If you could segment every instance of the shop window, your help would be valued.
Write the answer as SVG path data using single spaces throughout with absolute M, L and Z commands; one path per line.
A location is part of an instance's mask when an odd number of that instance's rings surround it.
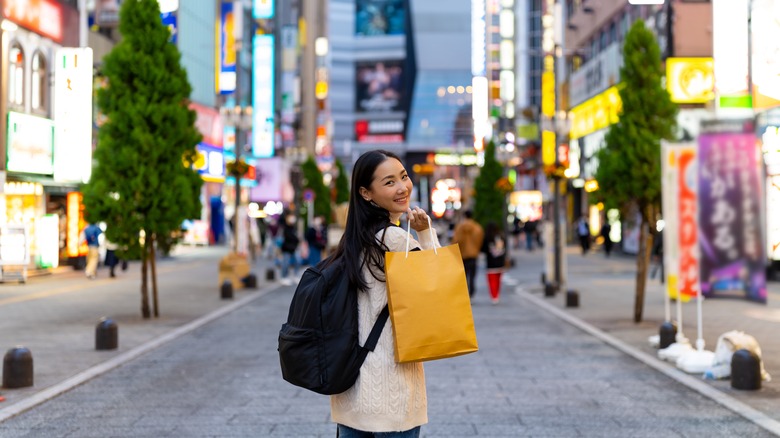
M 9 103 L 12 105 L 16 105 L 20 106 L 24 104 L 24 53 L 21 47 L 18 43 L 14 43 L 10 46 L 9 55 L 9 68 L 8 85 Z
M 47 82 L 48 75 L 46 59 L 40 51 L 36 51 L 32 59 L 32 66 L 31 71 L 32 75 L 31 84 L 31 97 L 32 109 L 37 111 L 46 112 L 47 103 L 48 81 Z

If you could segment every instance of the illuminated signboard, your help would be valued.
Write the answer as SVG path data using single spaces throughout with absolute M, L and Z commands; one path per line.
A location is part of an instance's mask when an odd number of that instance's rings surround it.
M 68 257 L 72 258 L 87 254 L 87 247 L 85 243 L 80 246 L 79 238 L 81 229 L 85 227 L 86 224 L 83 218 L 82 194 L 78 192 L 70 192 L 67 196 L 66 213 L 67 211 L 66 228 L 66 241 Z
M 192 166 L 201 176 L 204 181 L 223 182 L 226 175 L 224 154 L 222 149 L 203 143 L 201 143 L 196 146 L 197 156 L 195 161 Z
M 57 42 L 62 42 L 63 38 L 64 21 L 63 14 L 63 7 L 56 0 L 5 0 L 3 7 L 3 16 L 23 27 L 50 38 Z
M 570 138 L 577 139 L 594 132 L 608 127 L 618 121 L 618 116 L 622 107 L 622 102 L 620 98 L 617 86 L 613 86 L 602 93 L 573 108 L 570 112 L 571 125 Z
M 486 5 L 485 0 L 471 0 L 472 11 L 471 15 L 472 19 L 471 26 L 472 37 L 471 52 L 471 68 L 473 76 L 484 76 L 486 73 L 486 62 L 487 58 L 486 49 Z
M 233 7 L 233 2 L 223 1 L 221 4 L 219 18 L 217 22 L 216 37 L 217 46 L 216 49 L 216 92 L 220 94 L 229 94 L 235 91 L 236 87 L 236 61 L 237 55 L 235 41 L 235 19 Z
M 38 219 L 35 226 L 36 242 L 38 253 L 36 256 L 36 263 L 41 268 L 56 268 L 59 264 L 59 217 L 55 214 L 47 214 Z
M 678 103 L 704 103 L 714 99 L 714 62 L 712 58 L 667 58 L 666 62 L 667 88 L 670 94 L 672 101 Z
M 748 54 L 749 50 L 748 35 L 748 0 L 712 0 L 713 20 L 713 48 L 715 87 L 719 108 L 752 108 L 751 97 L 748 90 L 749 84 L 749 66 Z
M 780 67 L 777 61 L 777 55 L 780 50 L 780 22 L 778 22 L 778 6 L 774 0 L 752 0 L 751 25 L 751 60 L 752 98 L 754 110 L 761 110 L 775 107 L 780 105 Z
M 256 34 L 253 38 L 253 111 L 252 144 L 253 156 L 260 158 L 268 158 L 274 156 L 274 144 L 275 138 L 274 125 L 274 35 L 260 35 Z
M 54 116 L 56 127 L 54 147 L 54 180 L 61 181 L 88 182 L 91 176 L 92 162 L 92 101 L 93 79 L 93 54 L 91 48 L 63 48 L 56 51 L 55 65 Z
M 256 19 L 268 19 L 273 18 L 274 14 L 274 0 L 253 0 L 253 17 Z
M 55 125 L 52 120 L 9 111 L 8 116 L 7 141 L 7 159 L 6 170 L 13 172 L 28 173 L 50 175 L 54 172 L 54 162 L 53 158 Z
M 542 132 L 542 160 L 544 165 L 550 166 L 555 164 L 556 158 L 556 136 L 554 132 L 546 130 Z

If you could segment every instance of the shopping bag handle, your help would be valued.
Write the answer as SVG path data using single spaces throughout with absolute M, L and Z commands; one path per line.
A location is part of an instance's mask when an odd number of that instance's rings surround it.
M 411 235 L 410 230 L 411 229 L 410 224 L 410 219 L 408 219 L 407 224 L 407 231 L 406 248 L 406 252 L 405 257 L 408 258 L 410 238 Z M 434 239 L 433 230 L 430 217 L 426 218 L 428 219 L 429 230 L 431 237 L 431 241 L 435 243 L 433 248 L 436 255 L 438 254 Z

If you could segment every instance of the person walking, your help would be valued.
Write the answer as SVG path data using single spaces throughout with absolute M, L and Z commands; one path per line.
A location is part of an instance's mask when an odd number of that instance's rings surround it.
M 378 315 L 387 303 L 387 287 L 384 274 L 385 251 L 402 252 L 406 249 L 408 231 L 398 226 L 405 213 L 420 240 L 410 239 L 410 247 L 428 249 L 440 246 L 436 235 L 428 232 L 430 219 L 423 209 L 410 207 L 413 184 L 400 159 L 390 151 L 368 151 L 359 157 L 353 168 L 350 197 L 345 232 L 329 261 L 343 260 L 346 272 L 358 295 L 359 339 L 361 345 L 365 342 Z M 361 368 L 355 385 L 343 393 L 331 396 L 331 417 L 336 424 L 339 438 L 389 436 L 403 438 L 414 438 L 420 435 L 421 426 L 428 422 L 426 389 L 423 363 L 417 362 L 398 364 L 395 360 L 392 321 L 388 319 L 374 351 L 368 354 Z
M 590 233 L 587 219 L 586 219 L 584 215 L 580 217 L 577 223 L 577 234 L 579 238 L 583 256 L 587 254 L 590 246 Z
M 533 244 L 537 237 L 536 232 L 537 234 L 537 225 L 536 221 L 531 221 L 530 219 L 524 223 L 523 230 L 525 234 L 526 242 L 526 248 L 529 252 L 533 251 Z
M 611 252 L 613 243 L 610 237 L 611 227 L 609 223 L 605 220 L 601 228 L 600 233 L 604 240 L 604 244 L 605 256 L 609 257 Z
M 281 246 L 282 258 L 281 274 L 282 278 L 279 282 L 284 285 L 292 285 L 294 280 L 289 276 L 291 266 L 293 271 L 293 275 L 297 275 L 298 267 L 296 252 L 300 242 L 296 229 L 297 217 L 292 213 L 288 213 L 285 217 L 284 223 L 282 227 L 282 242 Z
M 458 224 L 455 228 L 451 243 L 458 243 L 463 261 L 466 278 L 470 297 L 473 297 L 475 292 L 475 281 L 477 265 L 477 259 L 481 250 L 484 237 L 484 231 L 481 225 L 472 219 L 473 215 L 471 210 L 464 211 L 464 220 Z
M 499 301 L 501 281 L 501 277 L 505 269 L 506 263 L 506 243 L 501 231 L 497 224 L 491 221 L 487 225 L 485 229 L 485 237 L 483 243 L 482 250 L 486 255 L 487 279 L 492 303 L 496 305 Z
M 106 237 L 105 242 L 106 251 L 105 260 L 105 264 L 109 267 L 110 277 L 112 278 L 116 277 L 115 268 L 119 262 L 119 260 L 116 254 L 116 250 L 118 249 L 118 245 L 110 241 Z
M 315 267 L 322 259 L 322 252 L 327 248 L 327 228 L 325 225 L 324 217 L 318 216 L 313 219 L 313 223 L 308 228 L 305 234 L 305 238 L 309 248 L 308 264 Z
M 92 279 L 96 279 L 97 268 L 99 261 L 99 237 L 102 232 L 99 226 L 93 223 L 89 223 L 84 229 L 80 240 L 81 243 L 86 243 L 88 247 L 87 261 L 85 271 L 87 278 Z

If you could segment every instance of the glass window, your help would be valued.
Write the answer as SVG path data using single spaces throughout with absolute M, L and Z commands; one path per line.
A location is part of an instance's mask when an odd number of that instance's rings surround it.
M 32 62 L 31 97 L 32 109 L 44 111 L 46 110 L 47 94 L 47 68 L 46 61 L 43 55 L 39 50 L 33 55 Z
M 8 85 L 9 103 L 13 105 L 24 105 L 24 54 L 21 47 L 18 43 L 13 43 L 9 51 L 9 70 Z

